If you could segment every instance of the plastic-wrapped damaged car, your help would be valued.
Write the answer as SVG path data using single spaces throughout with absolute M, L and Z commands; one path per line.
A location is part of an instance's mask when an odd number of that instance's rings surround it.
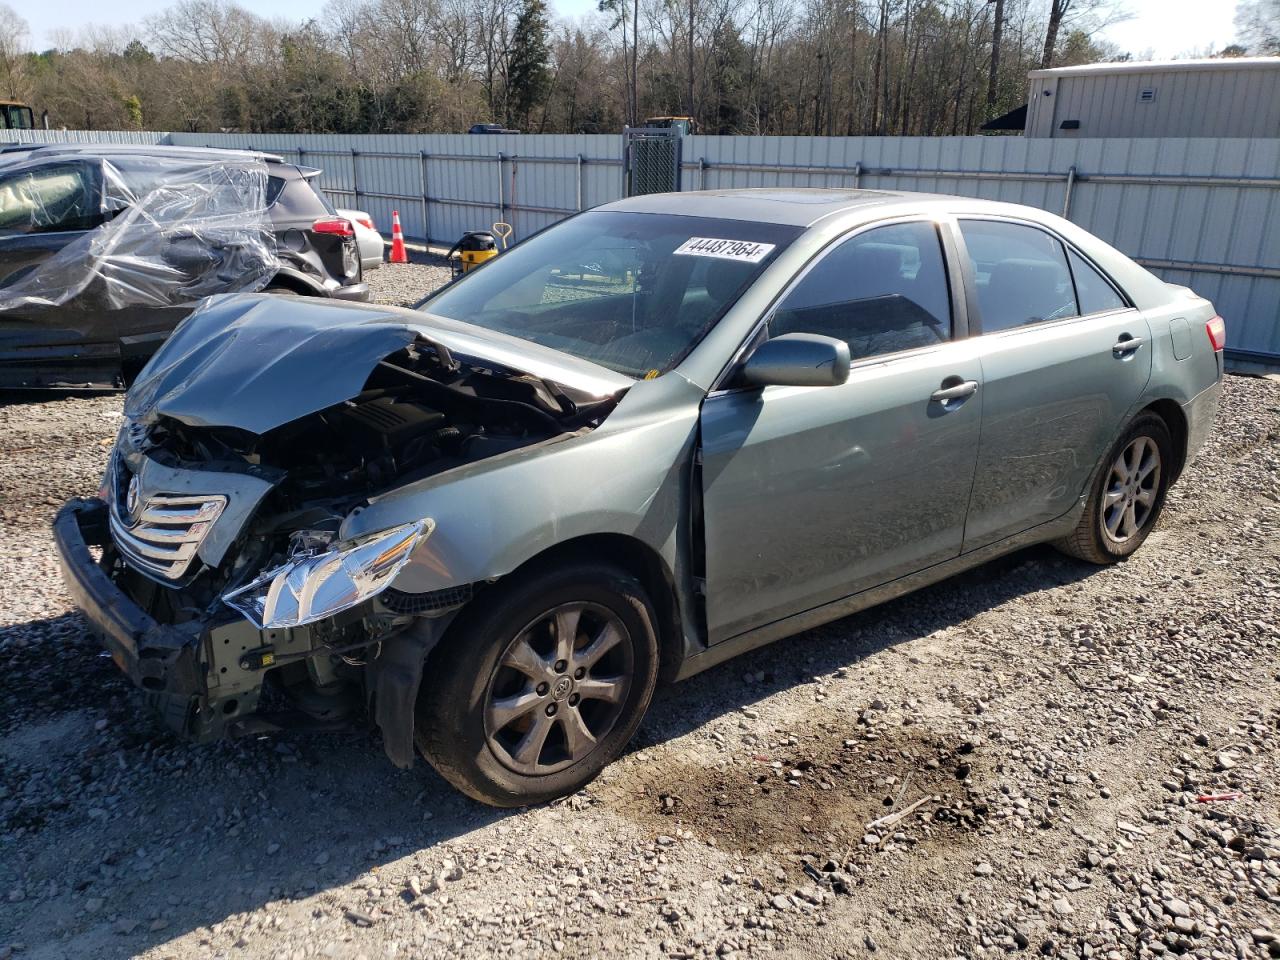
M 284 163 L 278 157 L 244 152 L 186 148 L 59 144 L 0 148 L 0 388 L 117 383 L 129 377 L 200 300 L 209 295 L 263 290 L 348 299 L 368 299 L 352 224 L 338 214 L 311 182 L 319 172 Z
M 368 715 L 394 763 L 410 765 L 416 746 L 455 786 L 491 804 L 519 805 L 577 789 L 619 753 L 640 722 L 659 677 L 680 678 L 762 644 L 863 608 L 1033 542 L 1052 541 L 1071 554 L 1103 564 L 1132 555 L 1155 525 L 1168 488 L 1209 431 L 1222 379 L 1223 324 L 1207 301 L 1159 279 L 1080 228 L 1040 210 L 970 199 L 865 191 L 770 190 L 642 196 L 607 205 L 542 231 L 434 294 L 416 310 L 243 296 L 221 298 L 195 313 L 159 351 L 127 395 L 124 424 L 99 496 L 68 503 L 54 525 L 68 588 L 115 658 L 178 731 L 199 739 Z

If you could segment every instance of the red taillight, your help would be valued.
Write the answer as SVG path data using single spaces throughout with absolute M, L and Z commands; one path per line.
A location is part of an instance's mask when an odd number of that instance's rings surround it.
M 316 233 L 329 234 L 344 237 L 354 237 L 354 227 L 348 219 L 336 218 L 324 218 L 314 221 L 312 228 Z
M 1226 333 L 1225 322 L 1221 316 L 1216 316 L 1206 322 L 1206 330 L 1208 337 L 1215 352 L 1221 351 L 1225 348 L 1226 340 Z
M 372 231 L 376 230 L 371 218 L 357 218 L 356 222 L 367 229 Z

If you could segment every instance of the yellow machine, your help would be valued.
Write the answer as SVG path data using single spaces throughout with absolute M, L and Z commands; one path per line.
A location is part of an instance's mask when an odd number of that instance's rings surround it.
M 500 239 L 504 251 L 513 231 L 512 225 L 502 222 L 492 224 L 492 231 L 470 231 L 464 234 L 449 251 L 447 256 L 455 276 L 466 273 L 499 254 L 498 244 Z
M 685 116 L 662 116 L 645 118 L 643 126 L 650 128 L 657 128 L 674 129 L 678 131 L 680 136 L 686 136 L 694 133 L 696 124 L 692 117 Z
M 0 129 L 33 129 L 35 125 L 34 113 L 31 107 L 18 101 L 0 99 Z

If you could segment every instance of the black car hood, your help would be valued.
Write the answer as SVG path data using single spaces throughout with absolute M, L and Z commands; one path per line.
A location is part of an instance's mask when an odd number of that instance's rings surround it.
M 486 359 L 597 396 L 618 392 L 634 382 L 604 368 L 523 341 L 404 309 L 267 295 L 240 295 L 212 298 L 185 320 L 152 358 L 129 391 L 124 408 L 127 418 L 149 422 L 163 415 L 193 426 L 231 426 L 259 434 L 358 395 L 378 361 L 418 340 L 441 343 L 458 354 Z

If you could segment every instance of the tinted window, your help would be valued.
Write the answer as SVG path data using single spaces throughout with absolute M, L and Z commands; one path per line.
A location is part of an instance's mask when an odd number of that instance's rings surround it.
M 874 228 L 843 242 L 818 262 L 786 297 L 768 325 L 771 335 L 795 332 L 816 333 L 847 341 L 854 359 L 931 345 L 951 338 L 950 304 L 946 272 L 936 226 L 922 222 Z
M 799 228 L 764 223 L 667 215 L 599 211 L 573 217 L 525 240 L 425 301 L 422 310 L 538 343 L 636 377 L 654 376 L 673 367 L 799 232 Z
M 1090 264 L 1073 251 L 1068 251 L 1069 258 L 1081 314 L 1085 315 L 1126 308 L 1127 304 L 1106 279 L 1101 276 Z
M 1031 226 L 996 221 L 960 220 L 960 229 L 975 270 L 982 332 L 988 333 L 1028 324 L 1073 317 L 1079 314 L 1063 245 L 1051 234 Z
M 89 229 L 101 222 L 91 166 L 84 164 L 62 164 L 35 169 L 0 177 L 0 231 L 27 233 L 80 230 Z

